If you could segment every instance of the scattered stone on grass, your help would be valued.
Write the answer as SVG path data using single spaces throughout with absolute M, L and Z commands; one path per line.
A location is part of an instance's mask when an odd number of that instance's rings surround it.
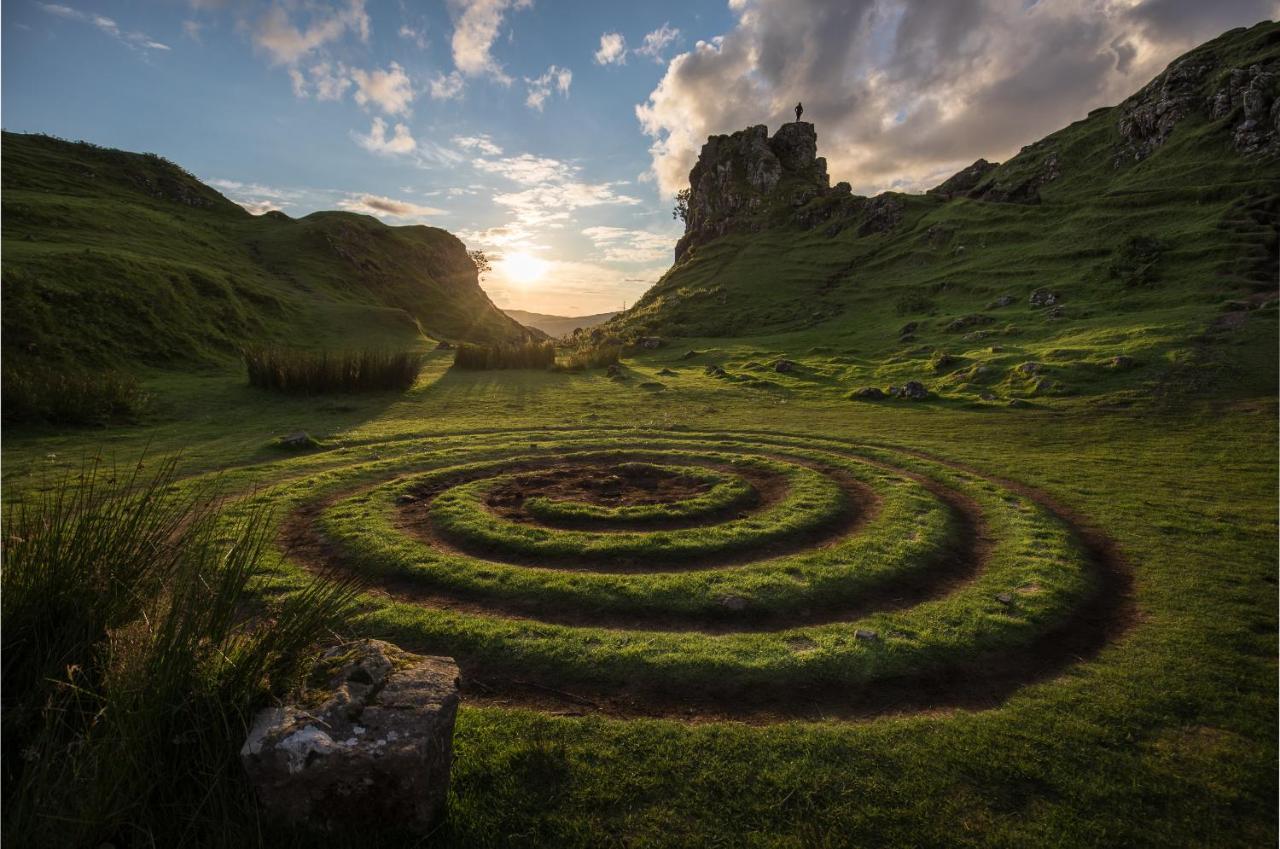
M 929 395 L 928 390 L 918 381 L 909 381 L 900 387 L 894 386 L 889 388 L 889 394 L 895 397 L 913 400 L 921 400 L 926 399 Z
M 1046 288 L 1038 288 L 1029 295 L 1029 305 L 1034 308 L 1041 308 L 1054 305 L 1058 302 L 1059 298 L 1058 294 Z
M 382 828 L 389 822 L 422 834 L 437 826 L 445 812 L 452 755 L 452 738 L 459 697 L 459 670 L 451 658 L 411 654 L 380 640 L 364 640 L 329 650 L 321 659 L 322 683 L 302 694 L 304 702 L 259 711 L 239 755 L 265 811 L 285 822 L 325 829 L 353 827 Z
M 305 431 L 300 430 L 285 435 L 278 438 L 275 442 L 275 446 L 282 449 L 295 451 L 311 449 L 320 447 L 320 443 Z

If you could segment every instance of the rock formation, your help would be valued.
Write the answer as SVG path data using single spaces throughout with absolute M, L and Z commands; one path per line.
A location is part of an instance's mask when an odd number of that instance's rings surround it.
M 366 640 L 332 649 L 321 661 L 325 682 L 304 696 L 301 704 L 265 709 L 257 715 L 240 755 L 264 809 L 287 822 L 321 828 L 395 825 L 410 831 L 427 832 L 445 811 L 452 755 L 452 734 L 459 700 L 458 669 L 451 659 L 411 654 L 383 641 Z

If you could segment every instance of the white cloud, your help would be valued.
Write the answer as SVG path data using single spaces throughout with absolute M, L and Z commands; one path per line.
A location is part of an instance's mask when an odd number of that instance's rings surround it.
M 567 181 L 574 172 L 570 166 L 554 158 L 540 157 L 528 153 L 500 159 L 477 158 L 472 163 L 477 169 L 490 173 L 497 174 L 515 182 L 527 185 Z
M 267 53 L 274 64 L 292 65 L 310 52 L 339 39 L 349 31 L 356 33 L 360 40 L 367 42 L 370 28 L 370 21 L 365 9 L 365 0 L 349 0 L 342 7 L 306 6 L 310 11 L 310 20 L 305 28 L 297 27 L 290 18 L 291 5 L 274 4 L 252 27 L 252 40 L 257 47 Z
M 202 42 L 201 34 L 204 24 L 194 20 L 184 20 L 182 24 L 183 30 L 185 35 L 192 40 L 198 43 Z
M 392 62 L 386 71 L 376 69 L 369 71 L 358 69 L 351 69 L 350 74 L 356 86 L 355 101 L 362 105 L 373 105 L 390 115 L 407 114 L 415 94 L 408 76 L 399 64 Z
M 425 50 L 428 46 L 428 42 L 426 34 L 423 30 L 413 28 L 407 24 L 403 24 L 398 31 L 398 35 L 402 38 L 412 42 L 420 49 Z
M 464 88 L 464 81 L 460 73 L 454 71 L 447 75 L 439 74 L 428 82 L 428 92 L 432 99 L 439 100 L 447 100 L 460 97 Z
M 149 50 L 170 51 L 170 47 L 141 32 L 122 30 L 114 19 L 93 13 L 88 13 L 62 4 L 37 3 L 44 12 L 63 18 L 93 25 L 102 32 L 133 49 L 145 51 Z
M 282 211 L 282 206 L 287 205 L 274 200 L 237 200 L 236 203 L 241 206 L 253 215 L 261 215 L 271 211 Z
M 343 65 L 333 66 L 326 62 L 314 64 L 309 70 L 310 80 L 300 69 L 293 67 L 288 69 L 294 93 L 297 97 L 307 97 L 314 94 L 315 99 L 323 101 L 340 101 L 352 84 L 352 80 L 347 76 L 347 69 Z
M 677 237 L 648 231 L 606 226 L 595 226 L 584 229 L 582 233 L 590 239 L 595 247 L 603 252 L 603 260 L 611 262 L 636 263 L 653 262 L 670 257 Z
M 504 151 L 487 135 L 481 134 L 476 136 L 455 136 L 452 140 L 455 145 L 467 150 L 472 150 L 487 156 L 500 156 Z
M 364 194 L 351 195 L 337 202 L 338 207 L 345 210 L 382 217 L 389 217 L 401 219 L 416 218 L 444 214 L 444 210 L 416 204 L 412 202 L 366 193 Z
M 662 52 L 680 36 L 680 29 L 672 27 L 669 23 L 664 23 L 660 28 L 649 33 L 645 36 L 641 47 L 634 49 L 636 54 L 646 56 L 659 63 L 663 62 Z
M 616 32 L 601 34 L 599 48 L 594 54 L 595 63 L 602 65 L 613 64 L 625 64 L 627 48 L 624 36 Z
M 700 148 L 710 134 L 732 132 L 754 124 L 788 122 L 797 98 L 805 102 L 805 118 L 815 123 L 833 180 L 847 180 L 865 194 L 890 186 L 924 188 L 933 174 L 953 172 L 979 158 L 1004 159 L 1025 145 L 1085 115 L 1091 108 L 1118 102 L 1146 82 L 1181 52 L 1233 25 L 1248 25 L 1277 13 L 1275 0 L 1104 2 L 1100 0 L 987 0 L 939 4 L 922 0 L 733 0 L 729 5 L 737 20 L 731 30 L 671 59 L 659 84 L 635 111 L 642 128 L 651 138 L 652 171 L 663 194 L 683 187 Z
M 527 89 L 526 106 L 541 112 L 546 100 L 551 96 L 553 89 L 567 97 L 572 81 L 572 72 L 568 69 L 559 67 L 552 64 L 545 73 L 536 79 L 525 78 Z
M 408 127 L 402 123 L 397 123 L 393 129 L 393 135 L 388 138 L 386 124 L 382 118 L 374 118 L 369 135 L 354 134 L 357 142 L 367 150 L 375 153 L 391 155 L 400 155 L 412 153 L 417 149 L 417 144 L 411 135 Z
M 512 81 L 491 53 L 493 44 L 497 37 L 507 11 L 527 8 L 532 5 L 532 0 L 449 0 L 449 6 L 454 18 L 454 31 L 451 42 L 453 59 L 457 71 L 466 76 L 487 76 L 506 85 Z

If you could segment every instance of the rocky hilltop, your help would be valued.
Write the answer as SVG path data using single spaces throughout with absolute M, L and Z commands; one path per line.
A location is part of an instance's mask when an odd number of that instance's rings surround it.
M 825 223 L 831 236 L 853 221 L 861 220 L 865 232 L 878 232 L 893 226 L 900 216 L 901 206 L 892 193 L 870 198 L 852 195 L 849 183 L 830 185 L 825 158 L 817 156 L 817 133 L 813 123 L 797 121 L 783 125 L 771 138 L 765 125 L 756 125 L 728 135 L 709 136 L 690 175 L 684 234 L 675 247 L 675 260 L 678 264 L 692 248 L 732 232 L 756 232 L 768 228 L 793 224 L 808 230 Z

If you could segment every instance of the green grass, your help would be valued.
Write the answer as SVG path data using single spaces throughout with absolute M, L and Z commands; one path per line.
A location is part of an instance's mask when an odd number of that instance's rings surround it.
M 379 350 L 344 351 L 331 353 L 326 351 L 314 352 L 272 347 L 253 347 L 243 350 L 242 357 L 250 386 L 285 393 L 314 394 L 406 390 L 416 382 L 423 364 L 420 354 Z

